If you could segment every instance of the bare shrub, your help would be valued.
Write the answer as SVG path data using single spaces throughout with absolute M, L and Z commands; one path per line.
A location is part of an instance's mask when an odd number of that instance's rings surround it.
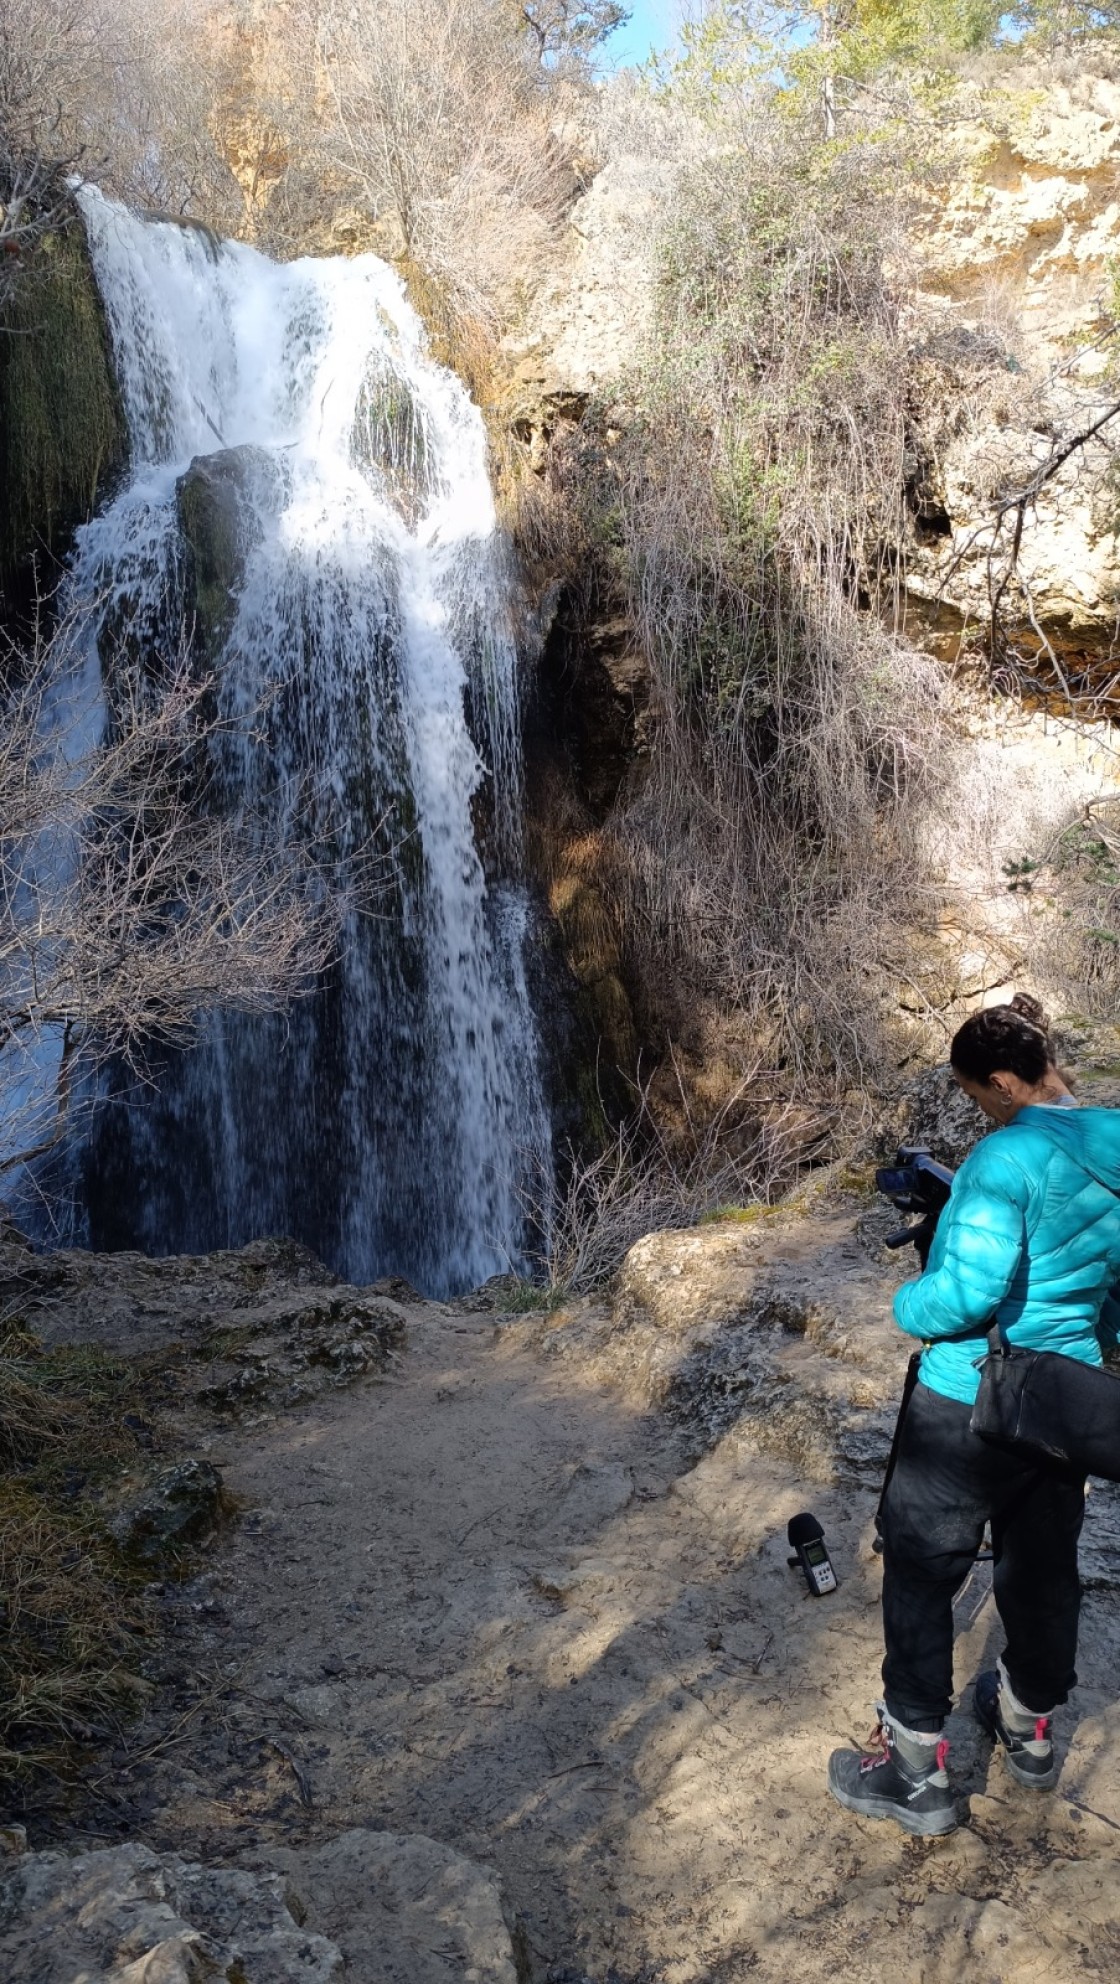
M 204 0 L 0 0 L 0 297 L 21 274 L 28 250 L 68 212 L 65 178 L 74 171 L 95 179 L 129 202 L 155 212 L 196 213 L 217 227 L 235 228 L 243 209 L 240 194 L 220 145 L 215 113 L 229 87 L 230 49 Z
M 683 175 L 666 224 L 659 323 L 647 367 L 632 396 L 641 407 L 618 451 L 617 497 L 633 609 L 650 660 L 657 722 L 648 774 L 613 826 L 629 961 L 673 1030 L 699 995 L 750 1019 L 747 1036 L 762 1044 L 789 1097 L 868 1082 L 885 1048 L 872 987 L 900 922 L 927 907 L 913 829 L 917 798 L 937 753 L 936 668 L 893 633 L 905 534 L 906 364 L 897 303 L 905 212 L 900 160 L 888 142 L 824 148 L 794 121 L 760 110 L 750 128 L 729 132 Z
M 41 1770 L 69 1776 L 78 1749 L 96 1729 L 137 1711 L 150 1691 L 136 1671 L 142 1656 L 151 1651 L 154 1616 L 105 1531 L 105 1494 L 138 1464 L 139 1448 L 132 1427 L 143 1425 L 150 1411 L 149 1375 L 87 1345 L 44 1352 L 36 1340 L 0 1318 L 0 1780 L 10 1790 L 22 1782 L 42 1788 Z M 11 1258 L 3 1262 L 9 1295 Z
M 618 1270 L 630 1248 L 651 1231 L 688 1227 L 714 1215 L 750 1217 L 788 1190 L 815 1144 L 800 1110 L 785 1102 L 770 1107 L 758 1097 L 760 1065 L 744 1073 L 712 1113 L 697 1114 L 684 1073 L 673 1064 L 679 1109 L 685 1124 L 671 1124 L 648 1084 L 637 1090 L 634 1106 L 593 1151 L 570 1148 L 561 1167 L 560 1190 L 549 1194 L 528 1192 L 526 1210 L 531 1224 L 543 1236 L 533 1264 L 544 1286 L 557 1293 L 582 1294 L 601 1286 Z
M 112 69 L 79 96 L 91 151 L 101 158 L 95 176 L 112 192 L 148 212 L 198 217 L 220 231 L 235 232 L 243 216 L 243 199 L 223 147 L 220 108 L 228 98 L 237 73 L 237 40 L 234 23 L 207 0 L 99 0 L 109 13 L 113 34 Z
M 71 109 L 90 64 L 98 62 L 96 20 L 92 11 L 67 0 L 0 0 L 0 309 L 11 294 L 33 249 L 62 219 L 69 208 L 65 178 L 81 158 L 82 144 Z
M 92 1071 L 121 1056 L 139 1066 L 146 1044 L 188 1039 L 204 1013 L 218 1007 L 246 1012 L 275 1011 L 312 985 L 334 952 L 345 904 L 311 853 L 279 838 L 270 821 L 224 817 L 208 804 L 205 750 L 218 725 L 211 712 L 211 685 L 178 663 L 158 686 L 116 670 L 111 725 L 102 739 L 80 699 L 59 688 L 73 678 L 72 629 L 65 626 L 38 651 L 30 677 L 5 695 L 0 758 L 0 1107 L 4 1129 L 0 1171 L 10 1170 L 51 1148 L 70 1129 L 72 1104 Z
M 379 0 L 379 5 L 352 7 L 344 0 L 317 0 L 304 14 L 318 53 L 322 91 L 311 111 L 323 163 L 352 184 L 371 216 L 392 216 L 402 249 L 453 286 L 467 308 L 483 314 L 508 313 L 512 289 L 533 277 L 573 190 L 573 179 L 556 126 L 557 93 L 568 85 L 541 64 L 523 18 L 499 0 Z
M 107 1554 L 90 1517 L 79 1527 L 72 1509 L 50 1510 L 21 1483 L 0 1478 L 0 1621 L 0 1781 L 19 1780 L 39 1768 L 58 1769 L 72 1743 L 89 1737 L 91 1724 L 118 1723 L 122 1710 L 136 1709 L 149 1691 L 133 1670 L 143 1646 L 145 1604 L 104 1561 Z
M 1021 895 L 1030 928 L 1033 973 L 1070 1012 L 1114 1022 L 1120 975 L 1120 794 L 1085 804 L 1036 855 L 1007 864 L 1008 886 Z

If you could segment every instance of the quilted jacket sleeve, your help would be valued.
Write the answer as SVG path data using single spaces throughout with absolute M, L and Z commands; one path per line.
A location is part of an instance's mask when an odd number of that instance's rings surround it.
M 1106 1354 L 1120 1349 L 1120 1283 L 1112 1287 L 1106 1296 L 1098 1325 L 1098 1332 L 1102 1349 Z
M 900 1328 L 915 1337 L 929 1341 L 960 1334 L 986 1323 L 1010 1289 L 1024 1250 L 1030 1185 L 1024 1173 L 1000 1151 L 998 1134 L 981 1143 L 962 1167 L 940 1221 L 928 1270 L 922 1277 L 903 1286 L 895 1296 L 894 1313 Z

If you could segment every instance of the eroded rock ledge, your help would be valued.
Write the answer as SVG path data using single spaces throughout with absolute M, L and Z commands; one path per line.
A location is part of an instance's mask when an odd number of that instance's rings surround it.
M 71 1856 L 59 1852 L 11 1854 L 22 1842 L 9 1832 L 9 1866 L 0 1876 L 0 1971 L 23 1984 L 213 1984 L 333 1984 L 344 1977 L 358 1984 L 517 1984 L 517 1972 L 497 1876 L 451 1849 L 423 1836 L 352 1829 L 307 1854 L 277 1849 L 268 1867 L 211 1867 L 155 1853 L 139 1841 Z

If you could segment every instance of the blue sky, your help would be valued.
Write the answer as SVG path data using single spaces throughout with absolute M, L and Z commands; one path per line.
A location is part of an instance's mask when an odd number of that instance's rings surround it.
M 674 41 L 681 11 L 680 0 L 631 0 L 631 19 L 610 38 L 604 51 L 613 65 L 622 66 L 636 64 L 645 60 L 653 49 L 667 47 Z

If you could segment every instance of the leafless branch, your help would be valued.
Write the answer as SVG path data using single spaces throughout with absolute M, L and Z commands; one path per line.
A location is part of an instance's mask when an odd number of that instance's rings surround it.
M 210 687 L 179 661 L 157 686 L 120 675 L 103 739 L 79 744 L 60 715 L 59 676 L 71 663 L 64 628 L 38 655 L 24 685 L 7 692 L 0 743 L 0 1097 L 6 1122 L 2 1170 L 41 1153 L 64 1135 L 77 1079 L 114 1058 L 137 1060 L 151 1043 L 188 1040 L 204 1014 L 216 1008 L 273 1012 L 311 988 L 336 951 L 349 902 L 298 828 L 281 841 L 273 821 L 215 811 L 204 771 L 219 725 L 210 710 Z

